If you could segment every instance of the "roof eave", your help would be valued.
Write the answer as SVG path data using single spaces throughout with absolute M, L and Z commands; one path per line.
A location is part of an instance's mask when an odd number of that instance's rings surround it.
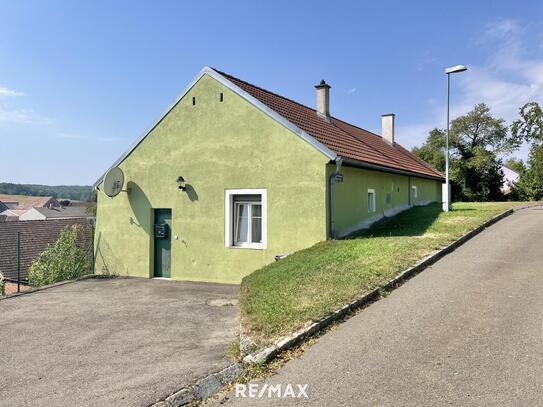
M 349 158 L 343 158 L 343 164 L 352 166 L 362 168 L 377 170 L 385 172 L 421 178 L 436 180 L 444 182 L 444 178 L 437 175 L 436 176 L 398 169 L 381 165 L 366 162 Z

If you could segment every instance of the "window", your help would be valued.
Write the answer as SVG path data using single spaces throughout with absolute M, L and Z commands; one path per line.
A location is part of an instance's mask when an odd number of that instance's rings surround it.
M 418 196 L 417 186 L 412 186 L 412 199 L 415 200 L 419 197 Z
M 266 248 L 267 221 L 266 217 L 267 193 L 265 189 L 242 189 L 237 190 L 225 190 L 225 246 L 230 247 L 262 249 Z
M 368 189 L 367 200 L 368 208 L 368 212 L 375 212 L 376 210 L 376 203 L 375 190 L 373 189 Z

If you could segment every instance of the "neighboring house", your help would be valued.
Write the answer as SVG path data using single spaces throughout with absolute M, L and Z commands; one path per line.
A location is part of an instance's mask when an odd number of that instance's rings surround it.
M 519 180 L 520 176 L 520 174 L 510 168 L 505 166 L 501 166 L 501 169 L 504 175 L 504 181 L 501 188 L 502 193 L 506 194 L 510 194 L 512 186 Z
M 2 211 L 6 209 L 13 209 L 17 207 L 18 206 L 18 202 L 13 200 L 1 200 L 0 211 Z M 4 207 L 5 207 L 5 209 L 1 209 Z
M 86 213 L 86 208 L 82 206 L 68 206 L 66 207 L 56 207 L 48 208 L 38 207 L 32 208 L 28 210 L 23 214 L 19 216 L 19 220 L 23 221 L 32 220 L 58 219 L 67 218 L 84 218 L 91 219 L 94 217 Z
M 1 201 L 0 202 L 0 213 L 1 213 L 6 210 L 10 208 L 9 207 Z
M 87 220 L 79 218 L 80 219 L 63 219 L 28 221 L 17 221 L 0 223 L 0 273 L 7 279 L 13 281 L 17 281 L 17 245 L 16 240 L 17 232 L 20 232 L 20 263 L 21 279 L 26 281 L 28 274 L 28 270 L 32 262 L 46 249 L 48 245 L 54 243 L 58 238 L 63 229 L 74 224 L 81 224 L 85 231 L 78 238 L 77 245 L 84 250 L 88 249 L 92 243 L 92 228 L 90 224 Z
M 383 132 L 381 136 L 331 116 L 329 112 L 329 86 L 323 82 L 316 86 L 317 109 L 311 108 L 210 68 L 204 68 L 188 86 L 179 98 L 138 142 L 113 164 L 123 169 L 125 180 L 122 193 L 113 198 L 98 194 L 95 246 L 96 271 L 147 277 L 170 277 L 175 279 L 239 283 L 242 277 L 273 261 L 275 256 L 291 253 L 332 237 L 341 237 L 365 227 L 387 215 L 392 215 L 413 206 L 441 201 L 443 175 L 394 141 L 394 115 L 382 115 Z M 100 191 L 102 178 L 94 186 Z
M 17 221 L 21 215 L 22 215 L 28 210 L 26 209 L 7 209 L 0 213 L 4 218 L 4 221 Z
M 9 209 L 29 209 L 33 207 L 56 207 L 60 206 L 59 202 L 54 198 L 50 196 L 32 196 L 18 195 L 0 194 L 0 200 L 7 205 Z
M 20 196 L 19 200 L 1 201 L 4 203 L 9 202 L 8 209 L 0 212 L 0 215 L 4 216 L 4 221 L 9 221 L 18 220 L 20 216 L 33 208 L 61 208 L 60 203 L 55 198 L 48 196 L 50 197 Z M 0 198 L 9 198 L 9 195 L 0 195 Z M 28 219 L 34 219 L 33 217 Z
M 53 208 L 62 206 L 55 198 L 51 197 L 33 196 L 29 196 L 22 202 L 17 206 L 17 209 L 45 208 Z

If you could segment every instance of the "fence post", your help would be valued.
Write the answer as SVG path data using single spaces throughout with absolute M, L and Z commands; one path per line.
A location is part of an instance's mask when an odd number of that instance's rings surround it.
M 17 291 L 19 294 L 20 290 L 20 233 L 18 230 L 17 235 L 17 248 L 16 252 L 17 256 Z

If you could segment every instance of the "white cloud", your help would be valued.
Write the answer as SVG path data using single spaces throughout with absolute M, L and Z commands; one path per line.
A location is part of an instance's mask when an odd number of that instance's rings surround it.
M 0 96 L 12 97 L 15 96 L 24 96 L 26 95 L 22 92 L 12 90 L 6 87 L 1 87 L 0 85 Z
M 9 109 L 0 105 L 0 123 L 32 123 L 34 119 L 32 111 L 27 109 Z
M 357 90 L 357 88 L 351 88 L 347 90 L 347 94 L 354 94 Z
M 452 93 L 451 118 L 464 114 L 471 110 L 476 103 L 485 102 L 491 109 L 494 115 L 505 119 L 509 123 L 517 118 L 519 108 L 529 101 L 543 102 L 543 55 L 537 56 L 526 43 L 533 27 L 523 26 L 516 20 L 504 19 L 487 24 L 481 34 L 472 41 L 473 46 L 482 52 L 488 52 L 488 59 L 479 65 L 468 65 L 468 72 L 455 75 L 451 78 L 452 84 Z M 429 119 L 422 123 L 414 123 L 398 128 L 398 139 L 408 147 L 419 145 L 425 140 L 429 130 L 436 127 L 442 128 L 446 126 L 445 106 L 437 104 L 429 113 Z M 518 155 L 525 157 L 526 151 L 524 147 Z

